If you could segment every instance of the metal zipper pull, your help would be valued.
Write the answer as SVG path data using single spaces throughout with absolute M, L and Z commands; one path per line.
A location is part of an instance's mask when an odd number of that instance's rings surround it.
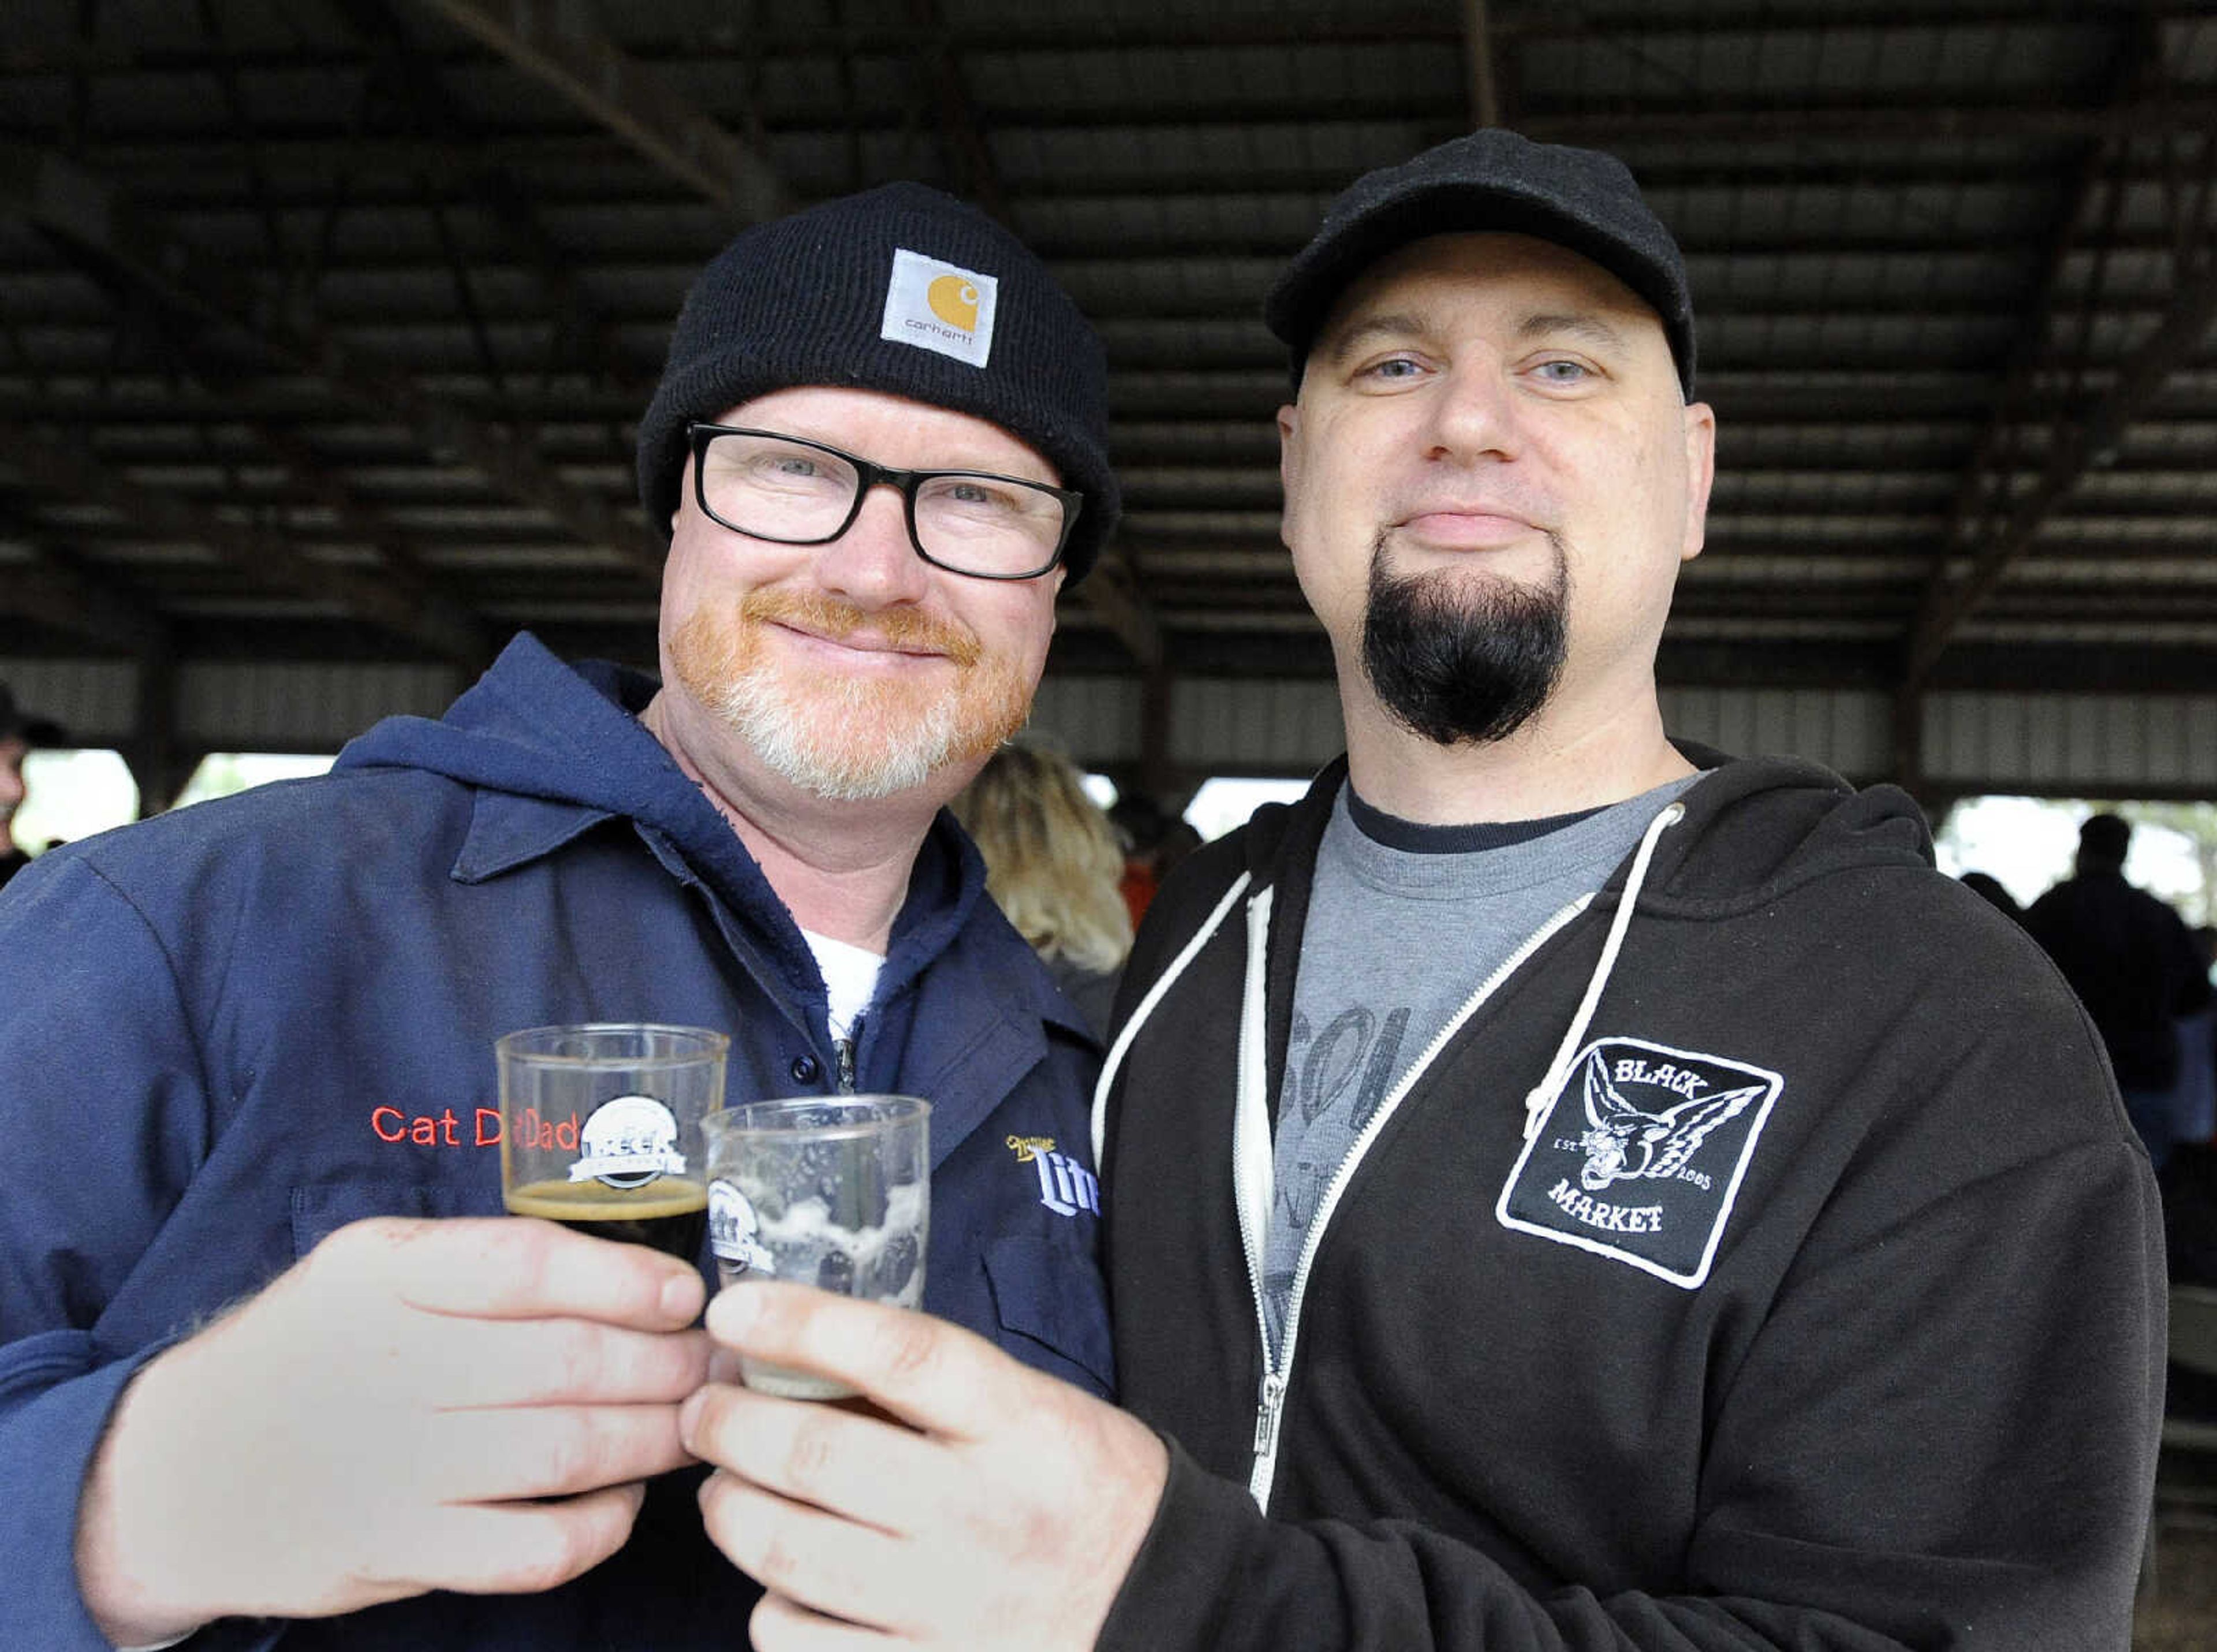
M 1275 1451 L 1280 1414 L 1286 1388 L 1285 1380 L 1275 1372 L 1265 1374 L 1261 1400 L 1258 1406 L 1252 1453 L 1258 1458 L 1267 1457 Z

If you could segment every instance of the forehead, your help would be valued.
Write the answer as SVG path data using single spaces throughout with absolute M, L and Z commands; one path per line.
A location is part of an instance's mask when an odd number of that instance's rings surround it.
M 1060 485 L 1059 474 L 1046 457 L 1016 435 L 980 417 L 880 391 L 825 386 L 786 387 L 736 405 L 719 414 L 713 423 L 765 428 L 828 443 L 900 468 L 966 467 L 991 470 Z
M 1467 307 L 1495 307 L 1524 315 L 1544 312 L 1597 319 L 1633 337 L 1649 336 L 1667 352 L 1668 343 L 1659 316 L 1619 278 L 1582 255 L 1553 243 L 1520 234 L 1471 232 L 1429 236 L 1401 245 L 1365 269 L 1339 296 L 1317 337 L 1313 354 L 1328 354 L 1351 328 L 1383 315 L 1403 315 L 1427 323 Z

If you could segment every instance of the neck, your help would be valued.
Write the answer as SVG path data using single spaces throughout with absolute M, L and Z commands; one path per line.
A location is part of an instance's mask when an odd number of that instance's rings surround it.
M 689 702 L 658 692 L 639 719 L 731 826 L 800 927 L 882 954 L 887 950 L 892 925 L 905 897 L 916 856 L 942 803 L 967 777 L 950 772 L 935 776 L 931 786 L 868 802 L 827 800 L 768 771 L 726 732 L 708 726 Z
M 1652 687 L 1606 716 L 1578 716 L 1553 702 L 1514 734 L 1498 741 L 1440 746 L 1396 722 L 1368 692 L 1347 694 L 1342 677 L 1350 783 L 1365 802 L 1400 818 L 1423 824 L 1459 824 L 1542 819 L 1614 804 L 1695 771 L 1665 736 Z

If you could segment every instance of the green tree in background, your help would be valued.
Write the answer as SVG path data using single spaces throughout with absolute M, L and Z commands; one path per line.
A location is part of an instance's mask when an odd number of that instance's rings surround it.
M 2217 890 L 2217 802 L 2140 801 L 2098 806 L 2109 808 L 2136 825 L 2165 827 L 2181 835 L 2190 843 L 2200 876 L 2198 890 L 2178 898 L 2175 904 L 2189 926 L 2217 922 L 2217 903 L 2213 903 L 2213 890 Z

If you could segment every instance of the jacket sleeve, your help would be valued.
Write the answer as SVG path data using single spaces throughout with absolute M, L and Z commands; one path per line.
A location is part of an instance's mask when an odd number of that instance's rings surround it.
M 65 854 L 44 858 L 18 875 L 0 901 L 0 1142 L 7 1143 L 9 1187 L 0 1203 L 0 1645 L 63 1652 L 107 1648 L 77 1591 L 73 1548 L 80 1489 L 113 1407 L 131 1376 L 169 1337 L 122 1330 L 110 1313 L 183 1187 L 207 1123 L 200 1063 L 168 956 L 139 913 L 83 861 Z
M 1711 1370 L 1698 1514 L 1668 1593 L 1596 1591 L 1573 1577 L 1535 1586 L 1535 1564 L 1508 1542 L 1519 1572 L 1481 1550 L 1408 1521 L 1290 1523 L 1264 1519 L 1240 1486 L 1207 1475 L 1173 1444 L 1171 1474 L 1154 1524 L 1098 1642 L 1108 1652 L 1301 1648 L 1450 1652 L 1752 1652 L 2123 1651 L 2146 1515 L 2161 1405 L 2165 1286 L 2155 1186 L 2096 1061 L 2089 1032 L 2044 1041 L 2015 1027 L 1979 1036 L 1974 1052 L 1859 1145 L 1741 1359 Z M 1965 1126 L 2046 1105 L 2100 1127 L 2026 1133 L 2027 1142 L 1967 1139 Z M 1608 1485 L 1575 1484 L 1565 1497 L 1608 1500 Z

